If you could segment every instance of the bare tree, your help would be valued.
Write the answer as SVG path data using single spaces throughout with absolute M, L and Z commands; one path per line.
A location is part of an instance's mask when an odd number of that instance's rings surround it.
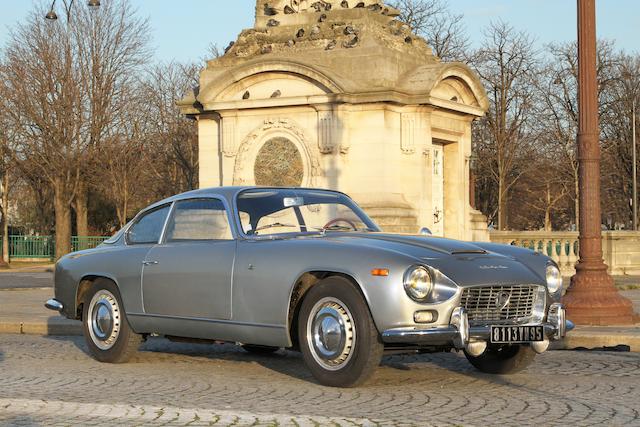
M 188 64 L 170 63 L 158 65 L 149 70 L 147 76 L 142 82 L 143 95 L 146 101 L 146 107 L 144 111 L 153 125 L 148 131 L 146 147 L 150 156 L 154 156 L 154 161 L 148 161 L 149 167 L 157 178 L 155 182 L 164 188 L 155 188 L 158 194 L 173 194 L 179 191 L 184 191 L 197 188 L 198 184 L 198 144 L 196 123 L 182 115 L 177 107 L 176 102 L 183 97 L 186 92 L 198 84 L 199 67 L 195 64 Z
M 128 119 L 121 122 L 117 132 L 110 136 L 99 146 L 98 157 L 102 164 L 96 175 L 100 183 L 97 187 L 105 198 L 115 206 L 118 225 L 122 227 L 126 224 L 133 209 L 143 207 L 134 201 L 144 193 L 144 188 L 148 185 L 145 179 L 148 169 L 141 166 L 146 163 L 145 143 L 146 135 L 153 125 L 146 114 L 140 114 L 146 101 L 138 84 L 128 86 L 127 104 L 123 107 L 122 115 Z
M 573 202 L 574 225 L 577 230 L 579 223 L 579 182 L 576 138 L 578 125 L 577 80 L 578 76 L 577 45 L 573 43 L 549 44 L 546 49 L 550 56 L 544 67 L 535 79 L 539 101 L 538 111 L 540 130 L 540 142 L 547 146 L 557 154 L 556 161 L 564 165 L 556 172 L 563 175 L 567 181 L 572 183 L 571 198 Z M 597 69 L 601 128 L 606 129 L 610 121 L 607 117 L 611 106 L 608 93 L 615 81 L 612 77 L 619 61 L 614 52 L 614 46 L 612 42 L 601 40 L 598 43 L 598 65 Z
M 638 116 L 640 109 L 640 55 L 633 56 L 621 53 L 618 57 L 617 66 L 614 70 L 612 83 L 605 92 L 603 97 L 608 107 L 602 115 L 603 190 L 603 214 L 612 218 L 613 221 L 633 226 L 633 213 L 632 209 L 633 191 L 633 167 L 632 118 L 635 103 L 636 122 L 640 123 Z M 636 132 L 640 129 L 640 125 L 636 125 Z M 640 134 L 635 134 L 638 140 Z M 639 169 L 640 163 L 635 166 Z
M 61 256 L 70 251 L 71 235 L 71 219 L 70 204 L 74 197 L 79 179 L 79 163 L 86 149 L 80 137 L 83 98 L 78 83 L 81 79 L 76 63 L 77 50 L 73 45 L 69 23 L 57 23 L 45 22 L 42 18 L 42 10 L 35 10 L 25 23 L 19 25 L 11 34 L 6 51 L 7 60 L 4 77 L 7 88 L 7 109 L 11 117 L 13 129 L 18 133 L 17 154 L 20 159 L 38 159 L 32 163 L 53 189 L 56 227 L 56 257 Z
M 91 175 L 93 154 L 99 145 L 124 118 L 119 116 L 122 101 L 121 86 L 135 77 L 135 72 L 148 58 L 145 48 L 148 30 L 146 22 L 138 19 L 126 0 L 105 3 L 96 11 L 79 2 L 68 19 L 52 22 L 43 20 L 43 8 L 36 8 L 26 22 L 18 25 L 12 33 L 6 48 L 7 59 L 5 77 L 8 95 L 7 101 L 13 127 L 18 134 L 17 155 L 20 160 L 31 160 L 31 165 L 38 168 L 38 173 L 47 180 L 54 194 L 56 247 L 56 258 L 70 251 L 71 233 L 71 204 L 75 207 L 78 220 L 77 226 L 79 234 L 87 234 L 87 176 Z
M 510 190 L 531 164 L 530 160 L 533 154 L 532 138 L 530 122 L 535 93 L 532 83 L 537 68 L 536 52 L 532 47 L 533 41 L 526 33 L 518 32 L 507 24 L 500 22 L 491 24 L 485 33 L 485 37 L 482 47 L 472 54 L 472 64 L 480 76 L 486 88 L 490 102 L 490 108 L 485 117 L 475 130 L 476 147 L 481 154 L 480 161 L 497 187 L 497 206 L 498 228 L 503 231 L 507 226 L 507 210 Z
M 82 90 L 86 97 L 83 121 L 85 125 L 81 132 L 82 144 L 88 147 L 86 154 L 80 165 L 80 178 L 74 201 L 77 223 L 77 234 L 83 236 L 88 235 L 88 194 L 92 171 L 98 167 L 92 160 L 98 158 L 94 155 L 104 141 L 118 133 L 121 125 L 131 120 L 130 115 L 123 115 L 130 112 L 126 107 L 129 94 L 127 89 L 150 59 L 148 46 L 149 38 L 149 29 L 147 21 L 137 17 L 134 10 L 127 1 L 104 2 L 96 11 L 87 7 L 77 9 L 78 13 L 74 18 L 73 33 L 78 52 L 78 64 L 80 72 Z
M 463 60 L 469 47 L 469 40 L 464 29 L 462 14 L 455 14 L 450 11 L 447 3 L 443 0 L 397 0 L 390 3 L 401 12 L 400 20 L 408 24 L 415 33 L 425 38 L 433 50 L 435 55 L 446 61 Z
M 12 146 L 13 134 L 7 112 L 6 93 L 6 87 L 2 81 L 0 81 L 0 217 L 0 225 L 2 236 L 2 256 L 0 259 L 0 265 L 5 264 L 9 262 L 9 221 L 8 217 L 9 211 L 9 198 L 12 180 L 10 176 L 13 172 L 13 159 Z M 4 64 L 0 63 L 0 79 L 4 74 Z

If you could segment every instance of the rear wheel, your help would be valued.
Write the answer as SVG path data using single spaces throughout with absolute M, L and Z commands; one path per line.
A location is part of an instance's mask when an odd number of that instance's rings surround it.
M 136 352 L 142 340 L 141 336 L 133 332 L 128 323 L 117 286 L 112 281 L 105 279 L 97 279 L 90 287 L 83 305 L 83 330 L 89 351 L 98 361 L 110 363 L 125 363 Z
M 313 286 L 304 298 L 300 311 L 298 322 L 298 337 L 304 360 L 316 379 L 323 385 L 341 387 L 351 387 L 359 385 L 367 380 L 382 360 L 383 346 L 367 305 L 359 292 L 349 280 L 341 277 L 330 277 Z
M 472 356 L 465 351 L 465 355 L 470 363 L 477 369 L 485 373 L 506 375 L 519 372 L 527 368 L 534 360 L 536 352 L 527 345 L 506 345 L 504 346 L 488 347 L 482 355 L 478 356 Z

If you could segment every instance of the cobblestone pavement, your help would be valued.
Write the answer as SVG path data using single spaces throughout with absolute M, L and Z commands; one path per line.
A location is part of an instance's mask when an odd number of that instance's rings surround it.
M 315 383 L 297 353 L 283 351 L 271 356 L 253 356 L 232 345 L 179 344 L 158 338 L 150 339 L 131 363 L 120 365 L 101 364 L 88 357 L 82 337 L 46 337 L 0 334 L 0 424 L 17 425 L 378 425 L 640 425 L 640 353 L 556 352 L 541 354 L 527 371 L 513 376 L 491 376 L 475 372 L 463 357 L 454 353 L 430 355 L 386 357 L 370 383 L 358 389 L 339 389 L 323 387 Z

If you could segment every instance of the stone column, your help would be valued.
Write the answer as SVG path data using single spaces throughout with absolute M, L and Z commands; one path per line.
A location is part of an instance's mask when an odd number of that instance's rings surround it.
M 221 176 L 220 130 L 219 117 L 216 115 L 202 115 L 198 118 L 199 160 L 199 184 L 200 188 L 215 187 L 222 185 Z
M 629 324 L 633 323 L 633 311 L 631 302 L 619 295 L 612 279 L 607 272 L 607 267 L 603 260 L 602 245 L 600 197 L 600 159 L 598 109 L 598 93 L 596 69 L 596 33 L 595 0 L 577 0 L 578 10 L 578 53 L 579 65 L 578 88 L 579 96 L 579 125 L 577 141 L 578 145 L 580 205 L 580 246 L 579 261 L 576 267 L 576 275 L 571 278 L 571 286 L 564 298 L 569 318 L 577 324 L 588 325 L 600 325 Z

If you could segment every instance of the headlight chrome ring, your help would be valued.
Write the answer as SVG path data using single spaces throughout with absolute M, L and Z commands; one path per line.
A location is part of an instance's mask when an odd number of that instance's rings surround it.
M 561 273 L 558 267 L 553 264 L 549 264 L 546 268 L 546 281 L 548 289 L 551 294 L 556 294 L 562 290 L 563 281 Z
M 405 291 L 411 299 L 417 302 L 423 302 L 428 299 L 434 287 L 434 283 L 432 275 L 428 268 L 419 265 L 410 267 L 404 274 L 403 283 Z

